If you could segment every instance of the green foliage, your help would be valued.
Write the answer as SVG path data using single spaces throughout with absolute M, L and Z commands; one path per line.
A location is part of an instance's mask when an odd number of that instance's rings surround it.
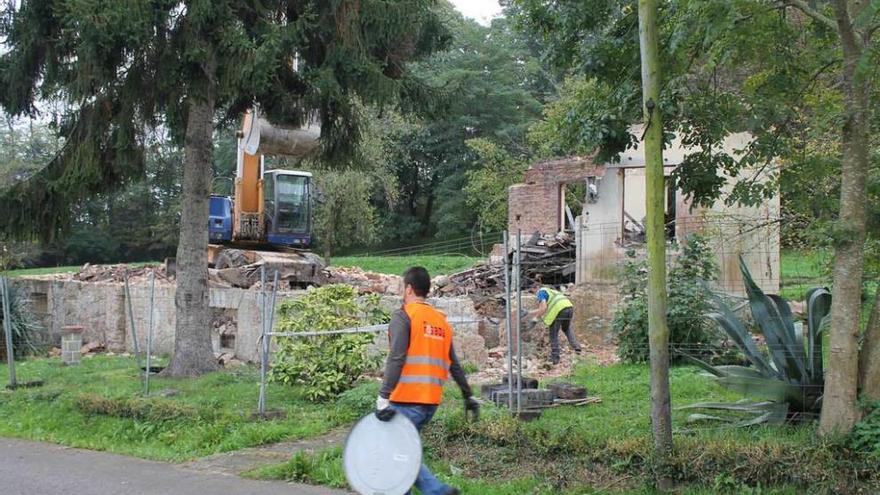
M 876 403 L 871 409 L 853 429 L 848 438 L 848 443 L 850 447 L 859 452 L 865 453 L 876 459 L 880 459 L 880 403 Z
M 282 464 L 258 468 L 243 475 L 247 477 L 261 479 L 272 479 L 326 486 L 337 488 L 344 488 L 348 486 L 342 467 L 342 447 L 332 447 L 316 452 L 296 452 L 289 461 Z
M 314 220 L 314 232 L 327 258 L 336 250 L 356 245 L 368 245 L 376 239 L 376 211 L 370 201 L 372 192 L 371 182 L 366 174 L 358 171 L 346 171 L 338 172 L 324 171 L 317 176 L 316 183 L 322 192 L 321 199 L 316 205 Z
M 571 155 L 587 156 L 593 153 L 600 145 L 604 145 L 596 159 L 608 161 L 613 158 L 613 154 L 601 153 L 606 149 L 624 150 L 631 143 L 633 136 L 627 131 L 630 121 L 617 109 L 619 104 L 615 99 L 620 97 L 620 93 L 594 78 L 590 79 L 580 76 L 573 76 L 565 79 L 556 98 L 545 105 L 542 120 L 534 124 L 529 130 L 528 139 L 531 146 L 539 157 L 548 158 Z
M 734 410 L 753 415 L 742 425 L 751 425 L 763 422 L 783 422 L 787 417 L 802 420 L 804 416 L 820 412 L 824 384 L 822 334 L 830 317 L 831 295 L 825 288 L 814 288 L 807 292 L 806 299 L 807 310 L 806 333 L 798 332 L 789 304 L 779 296 L 765 295 L 752 278 L 742 258 L 740 264 L 752 315 L 766 342 L 767 354 L 763 353 L 753 339 L 748 327 L 720 297 L 715 297 L 716 312 L 708 314 L 738 347 L 752 366 L 712 366 L 694 358 L 690 358 L 705 369 L 720 384 L 754 398 L 766 399 L 766 402 L 727 404 L 695 404 L 686 408 L 693 409 Z M 719 419 L 704 417 L 700 419 Z
M 695 147 L 676 172 L 679 186 L 699 204 L 712 204 L 718 199 L 755 205 L 776 192 L 776 172 L 769 173 L 769 181 L 742 180 L 726 191 L 727 178 L 764 167 L 769 161 L 780 158 L 805 172 L 811 155 L 830 130 L 840 129 L 840 90 L 833 75 L 840 68 L 836 34 L 802 15 L 793 15 L 794 6 L 768 10 L 765 0 L 673 0 L 663 3 L 658 12 L 662 86 L 660 105 L 667 133 L 675 132 L 685 145 Z M 578 74 L 581 80 L 574 82 L 569 105 L 548 108 L 543 129 L 549 143 L 564 145 L 547 152 L 574 152 L 598 144 L 601 157 L 614 157 L 631 143 L 628 126 L 641 121 L 641 92 L 637 2 L 633 0 L 602 0 L 594 2 L 539 2 L 532 0 L 511 0 L 505 12 L 527 34 L 539 42 L 550 65 L 563 74 Z M 716 152 L 727 133 L 749 131 L 755 140 L 736 158 Z M 595 91 L 578 91 L 578 85 L 594 85 Z M 552 139 L 552 129 L 559 129 L 561 139 Z M 825 189 L 825 180 L 814 189 L 818 193 Z M 834 147 L 825 145 L 824 151 L 833 152 Z
M 467 205 L 475 210 L 484 230 L 491 232 L 499 232 L 507 228 L 508 216 L 508 188 L 512 185 L 521 181 L 528 164 L 522 160 L 515 158 L 502 147 L 486 139 L 474 139 L 466 142 L 468 146 L 478 157 L 478 168 L 471 170 L 467 172 L 467 184 L 464 189 Z
M 701 316 L 711 308 L 711 302 L 704 288 L 705 284 L 717 280 L 717 268 L 712 251 L 704 237 L 699 235 L 690 235 L 682 245 L 680 254 L 675 260 L 667 278 L 668 300 L 667 319 L 670 330 L 670 347 L 680 358 L 682 354 L 691 354 L 711 359 L 721 351 L 717 331 Z M 618 338 L 618 353 L 622 359 L 631 362 L 645 362 L 649 359 L 648 339 L 647 269 L 645 260 L 637 257 L 636 251 L 630 250 L 624 263 L 620 290 L 622 301 L 615 311 L 612 327 Z
M 450 37 L 432 0 L 404 1 L 364 0 L 339 2 L 270 0 L 248 5 L 228 1 L 192 3 L 183 8 L 176 2 L 144 2 L 126 3 L 74 0 L 61 9 L 51 0 L 41 0 L 5 6 L 0 31 L 6 49 L 0 57 L 0 106 L 11 115 L 36 115 L 37 99 L 59 104 L 58 132 L 66 138 L 64 148 L 39 172 L 0 196 L 1 209 L 14 213 L 0 218 L 4 231 L 48 239 L 65 230 L 82 198 L 115 190 L 143 173 L 145 144 L 157 129 L 167 129 L 175 142 L 183 144 L 190 108 L 208 96 L 213 112 L 237 119 L 243 110 L 257 104 L 270 121 L 296 126 L 317 115 L 322 125 L 322 150 L 327 157 L 350 158 L 362 132 L 357 104 L 378 105 L 402 102 L 404 108 L 423 107 L 432 93 L 411 73 L 409 63 L 445 47 Z
M 93 393 L 80 394 L 76 399 L 76 405 L 83 413 L 93 415 L 102 415 L 129 418 L 142 421 L 160 422 L 186 418 L 193 418 L 197 416 L 195 408 L 183 405 L 167 400 L 152 398 L 111 398 Z
M 9 283 L 9 296 L 10 316 L 14 356 L 17 360 L 27 356 L 37 354 L 44 344 L 47 336 L 46 330 L 35 315 L 26 291 Z M 6 344 L 2 322 L 6 317 L 0 304 L 0 358 L 5 359 L 7 355 Z
M 349 334 L 296 338 L 279 338 L 270 373 L 271 380 L 287 384 L 303 384 L 307 398 L 314 401 L 325 401 L 334 399 L 341 393 L 351 388 L 365 372 L 376 369 L 381 362 L 381 357 L 368 355 L 368 347 L 374 340 L 375 334 Z M 389 322 L 390 316 L 380 305 L 380 296 L 371 294 L 359 302 L 356 291 L 352 287 L 343 285 L 333 285 L 312 290 L 302 297 L 282 304 L 278 313 L 278 329 L 282 332 L 320 332 Z

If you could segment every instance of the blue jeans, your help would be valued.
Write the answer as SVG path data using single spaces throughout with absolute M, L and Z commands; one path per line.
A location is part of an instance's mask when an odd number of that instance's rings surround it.
M 392 403 L 391 408 L 409 418 L 419 431 L 422 427 L 430 421 L 437 409 L 437 406 L 431 405 L 410 405 Z M 414 486 L 419 490 L 422 495 L 446 495 L 451 489 L 449 486 L 443 483 L 434 476 L 423 462 L 420 469 Z

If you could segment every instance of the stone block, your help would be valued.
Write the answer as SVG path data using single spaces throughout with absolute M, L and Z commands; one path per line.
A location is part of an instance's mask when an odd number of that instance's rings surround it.
M 551 406 L 556 396 L 552 390 L 542 389 L 524 389 L 521 391 L 522 403 L 522 409 L 531 409 Z M 496 391 L 493 395 L 493 400 L 497 406 L 507 406 L 509 398 L 509 391 L 506 389 Z M 513 391 L 513 403 L 514 407 L 518 407 L 517 400 L 517 390 Z
M 490 322 L 485 320 L 480 322 L 478 329 L 479 335 L 483 338 L 486 349 L 491 349 L 499 346 L 501 342 L 500 336 L 499 325 Z
M 584 387 L 568 383 L 554 383 L 549 385 L 548 384 L 548 389 L 554 391 L 557 398 L 567 400 L 583 399 L 587 397 L 587 389 Z
M 525 376 L 522 376 L 522 389 L 539 389 L 539 382 L 537 379 Z M 512 374 L 513 379 L 512 380 L 515 387 L 518 382 L 518 375 L 516 372 Z M 506 386 L 508 381 L 508 377 L 506 375 L 502 377 L 502 384 Z

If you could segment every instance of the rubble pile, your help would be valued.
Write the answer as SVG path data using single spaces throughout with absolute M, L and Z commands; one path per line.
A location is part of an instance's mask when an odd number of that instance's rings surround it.
M 535 234 L 526 242 L 521 245 L 522 258 L 521 262 L 524 272 L 524 279 L 530 284 L 539 281 L 559 285 L 574 282 L 574 278 L 576 266 L 576 249 L 573 237 L 567 233 L 561 232 L 555 235 L 543 235 Z
M 161 280 L 167 281 L 172 279 L 167 270 L 165 265 L 159 265 L 136 267 L 132 267 L 124 264 L 110 265 L 94 265 L 87 263 L 81 267 L 79 271 L 72 274 L 70 278 L 77 281 L 88 282 L 116 282 L 120 283 L 124 282 L 127 270 L 129 280 L 133 282 L 147 280 L 151 272 L 155 274 L 157 282 Z M 66 278 L 66 274 L 61 276 Z
M 559 285 L 574 282 L 576 264 L 575 259 L 575 246 L 573 237 L 567 233 L 561 232 L 555 235 L 545 235 L 535 234 L 527 241 L 521 245 L 521 264 L 523 271 L 523 288 L 539 282 Z M 480 263 L 469 269 L 447 276 L 436 277 L 434 285 L 434 296 L 471 296 L 478 306 L 492 300 L 503 300 L 504 284 L 504 269 L 501 261 L 493 263 Z M 514 256 L 512 252 L 509 256 L 511 264 Z
M 324 273 L 329 284 L 345 284 L 354 287 L 360 294 L 373 293 L 392 295 L 398 295 L 401 281 L 401 277 L 396 275 L 392 275 L 369 272 L 357 267 L 343 267 L 332 266 L 325 268 Z

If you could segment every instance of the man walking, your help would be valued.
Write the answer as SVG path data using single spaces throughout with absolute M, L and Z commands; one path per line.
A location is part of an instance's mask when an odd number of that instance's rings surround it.
M 425 301 L 430 289 L 430 276 L 425 268 L 413 267 L 404 272 L 402 284 L 403 308 L 393 313 L 389 328 L 390 353 L 387 359 L 383 385 L 377 398 L 376 415 L 381 421 L 388 421 L 397 413 L 401 413 L 411 420 L 419 431 L 430 421 L 442 400 L 443 386 L 450 374 L 460 388 L 464 398 L 466 414 L 478 415 L 479 403 L 474 400 L 464 372 L 457 359 L 452 342 L 453 330 L 443 313 L 435 309 Z M 459 495 L 459 490 L 441 483 L 423 463 L 414 486 L 424 495 Z
M 538 308 L 527 314 L 527 319 L 541 317 L 544 324 L 549 329 L 551 349 L 551 360 L 552 364 L 558 364 L 560 360 L 559 330 L 562 329 L 571 347 L 576 353 L 580 353 L 582 349 L 578 344 L 571 328 L 571 323 L 573 316 L 573 304 L 563 293 L 549 287 L 539 286 L 536 294 L 539 304 Z

